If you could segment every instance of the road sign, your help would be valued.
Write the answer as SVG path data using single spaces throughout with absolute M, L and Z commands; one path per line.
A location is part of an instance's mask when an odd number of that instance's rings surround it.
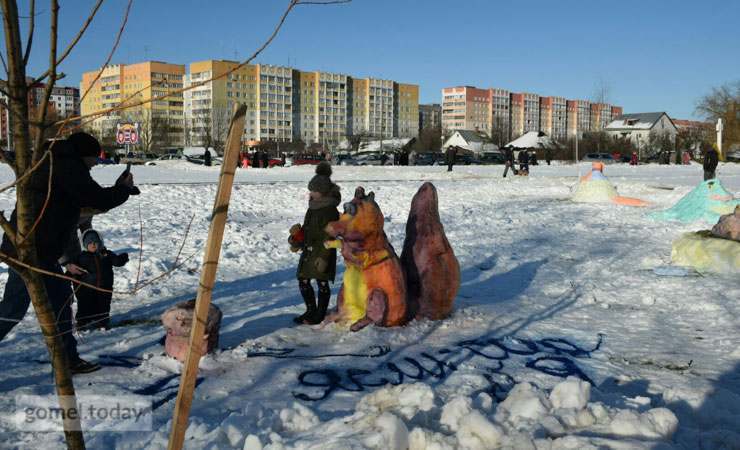
M 138 144 L 139 140 L 139 123 L 123 123 L 117 125 L 116 142 L 120 145 L 133 145 Z

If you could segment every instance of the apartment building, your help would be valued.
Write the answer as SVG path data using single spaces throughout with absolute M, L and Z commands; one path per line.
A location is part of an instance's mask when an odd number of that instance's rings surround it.
M 441 104 L 423 104 L 418 106 L 419 108 L 419 131 L 426 129 L 441 129 L 442 125 L 442 118 L 441 120 L 442 109 Z
M 351 80 L 347 75 L 327 72 L 305 72 L 294 69 L 293 74 L 294 85 L 293 90 L 293 129 L 294 139 L 300 139 L 306 143 L 336 144 L 351 133 L 352 125 L 349 104 L 352 89 Z
M 184 85 L 185 66 L 156 61 L 148 61 L 129 65 L 111 65 L 99 70 L 83 73 L 80 91 L 83 97 L 80 107 L 82 115 L 99 113 L 109 109 L 127 105 L 135 105 L 127 110 L 108 112 L 93 120 L 90 127 L 101 136 L 108 136 L 119 122 L 139 122 L 142 139 L 160 140 L 170 145 L 182 145 L 184 138 L 184 103 L 182 89 Z M 144 104 L 137 105 L 140 101 L 148 101 Z
M 48 105 L 48 109 L 47 120 L 52 121 L 80 115 L 80 102 L 79 89 L 75 87 L 54 86 L 52 90 Z M 31 117 L 36 117 L 43 101 L 47 84 L 41 83 L 37 83 L 29 87 L 28 94 L 28 103 L 29 113 Z M 10 112 L 7 108 L 8 101 L 7 97 L 4 93 L 0 93 L 0 140 L 7 142 L 12 141 L 10 126 Z M 0 79 L 0 87 L 5 88 L 6 81 Z M 29 84 L 33 81 L 30 77 L 26 79 Z
M 566 99 L 562 97 L 540 97 L 540 131 L 544 132 L 555 139 L 564 140 L 567 136 L 567 108 Z
M 419 85 L 396 83 L 394 81 L 394 125 L 393 136 L 400 138 L 408 138 L 418 136 L 419 128 Z
M 577 133 L 602 130 L 612 119 L 622 114 L 622 107 L 604 104 L 595 104 L 582 100 L 567 100 L 560 96 L 543 97 L 533 93 L 512 93 L 504 89 L 494 88 L 485 90 L 470 86 L 442 88 L 442 128 L 448 133 L 455 130 L 470 130 L 482 132 L 499 139 L 504 135 L 506 141 L 516 138 L 529 131 L 542 131 L 561 141 L 575 137 Z
M 510 126 L 511 119 L 510 114 L 511 101 L 510 92 L 504 89 L 494 88 L 489 90 L 491 91 L 492 102 L 491 109 L 492 135 L 499 135 L 503 140 L 508 142 L 511 139 Z
M 612 120 L 612 110 L 611 106 L 606 104 L 600 103 L 591 103 L 590 106 L 590 118 L 591 122 L 590 129 L 593 130 L 601 130 L 605 128 Z
M 442 128 L 449 131 L 459 129 L 479 131 L 487 134 L 491 134 L 492 122 L 492 90 L 480 89 L 468 86 L 459 86 L 461 87 L 444 88 L 442 92 Z

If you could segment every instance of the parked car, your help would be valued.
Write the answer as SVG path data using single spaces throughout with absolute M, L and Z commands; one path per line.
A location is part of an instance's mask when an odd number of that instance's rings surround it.
M 333 160 L 334 158 L 333 164 L 336 165 L 355 165 L 354 162 L 354 156 L 348 153 L 344 153 L 342 154 L 335 154 Z
M 726 155 L 726 161 L 731 162 L 740 162 L 740 150 L 736 150 L 734 151 L 728 152 Z
M 164 161 L 182 160 L 183 159 L 181 155 L 175 154 L 167 154 L 146 162 L 145 165 L 149 166 L 153 166 Z
M 582 161 L 612 163 L 614 162 L 612 155 L 607 153 L 587 153 L 582 159 Z
M 308 154 L 301 154 L 295 155 L 292 159 L 292 165 L 317 165 L 324 160 L 320 155 Z
M 185 159 L 187 161 L 195 164 L 204 165 L 205 163 L 203 155 L 197 155 L 187 156 L 186 154 Z M 222 164 L 222 158 L 218 157 L 212 157 L 211 162 L 213 166 Z
M 415 155 L 414 164 L 417 165 L 435 165 L 436 162 L 441 159 L 444 159 L 442 153 L 437 153 L 429 152 L 427 153 L 418 153 Z
M 379 165 L 383 165 L 383 158 L 381 153 L 375 152 L 367 152 L 363 153 L 359 153 L 354 159 L 356 165 L 363 166 L 372 165 L 374 166 Z M 392 164 L 392 155 L 386 155 L 386 165 Z
M 505 164 L 505 155 L 500 152 L 483 152 L 478 159 L 479 164 L 489 165 L 496 164 Z
M 285 163 L 283 162 L 282 158 L 272 157 L 268 157 L 268 168 L 272 168 L 277 166 L 280 167 L 287 165 L 289 166 L 287 157 Z M 250 154 L 248 157 L 248 163 L 250 167 L 256 167 L 254 160 L 254 154 Z

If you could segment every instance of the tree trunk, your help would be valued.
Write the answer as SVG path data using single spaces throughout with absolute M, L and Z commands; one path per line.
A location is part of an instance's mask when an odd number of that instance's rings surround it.
M 28 100 L 28 87 L 26 83 L 26 69 L 23 60 L 17 4 L 11 0 L 2 0 L 3 20 L 7 51 L 9 106 L 13 117 L 12 130 L 16 153 L 15 169 L 20 177 L 33 167 L 33 151 L 30 138 Z M 65 412 L 76 405 L 75 391 L 63 342 L 56 326 L 56 318 L 48 298 L 42 276 L 29 270 L 14 267 L 21 276 L 25 284 L 42 330 L 52 364 L 60 406 Z M 19 261 L 34 267 L 38 267 L 35 233 L 29 234 L 37 218 L 41 208 L 31 188 L 37 181 L 38 173 L 34 173 L 16 185 L 17 238 L 22 241 L 18 246 L 14 241 Z M 68 418 L 63 423 L 68 448 L 76 450 L 85 448 L 79 418 L 72 419 Z

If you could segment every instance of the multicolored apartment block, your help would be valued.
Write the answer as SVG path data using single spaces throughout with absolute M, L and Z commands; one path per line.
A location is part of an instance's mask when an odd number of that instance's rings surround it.
M 547 97 L 532 93 L 516 93 L 497 88 L 483 89 L 470 86 L 456 86 L 442 89 L 442 129 L 448 132 L 455 130 L 475 130 L 492 136 L 496 134 L 503 136 L 507 141 L 516 138 L 529 131 L 542 131 L 554 138 L 562 141 L 590 131 L 601 130 L 614 118 L 622 114 L 622 107 L 579 100 L 567 100 L 563 97 Z
M 184 106 L 182 90 L 186 66 L 155 61 L 148 61 L 129 65 L 111 65 L 99 70 L 84 73 L 79 87 L 82 94 L 81 111 L 83 116 L 98 113 L 126 105 L 137 105 L 122 111 L 112 111 L 95 118 L 88 126 L 101 136 L 107 134 L 121 122 L 138 122 L 142 128 L 141 134 L 152 136 L 155 123 L 162 123 L 169 141 L 182 142 L 184 133 Z M 155 99 L 157 100 L 138 105 L 139 102 Z
M 132 65 L 119 65 L 106 67 L 97 83 L 91 84 L 99 71 L 85 72 L 81 85 L 83 92 L 90 91 L 82 106 L 83 114 L 100 112 L 123 104 L 167 94 L 171 96 L 123 113 L 112 112 L 95 120 L 94 125 L 101 133 L 134 116 L 166 117 L 179 133 L 170 140 L 171 145 L 199 145 L 225 138 L 232 108 L 235 104 L 244 103 L 248 109 L 243 138 L 244 145 L 254 145 L 265 141 L 288 142 L 300 140 L 307 144 L 334 145 L 355 134 L 386 138 L 418 136 L 419 126 L 419 86 L 374 78 L 355 78 L 344 74 L 315 71 L 302 71 L 291 67 L 257 64 L 240 66 L 240 62 L 223 60 L 207 60 L 190 63 L 186 74 L 185 66 L 151 61 Z M 183 92 L 178 92 L 182 87 L 191 88 Z
M 77 87 L 54 86 L 49 99 L 49 107 L 47 115 L 47 120 L 52 121 L 79 116 L 80 112 L 80 91 Z M 0 141 L 3 141 L 6 146 L 12 147 L 12 133 L 10 129 L 11 124 L 10 113 L 7 107 L 8 99 L 4 93 L 0 91 Z M 43 83 L 32 84 L 33 78 L 27 78 L 27 83 L 30 85 L 28 91 L 28 103 L 29 113 L 33 118 L 37 115 L 42 103 L 47 84 Z M 0 87 L 5 87 L 6 81 L 0 79 Z

